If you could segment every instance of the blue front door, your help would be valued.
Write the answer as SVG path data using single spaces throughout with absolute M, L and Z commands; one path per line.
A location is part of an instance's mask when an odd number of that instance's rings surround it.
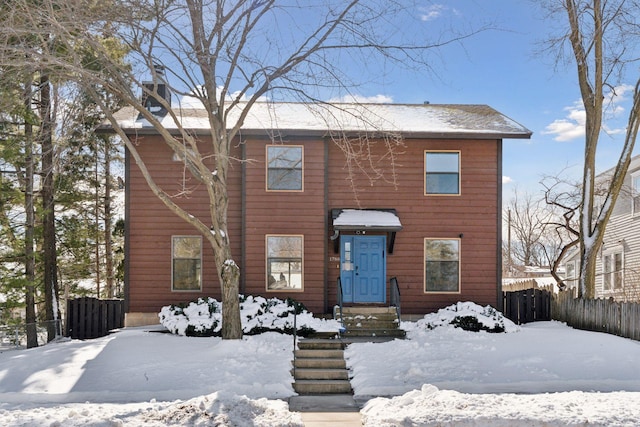
M 341 236 L 341 271 L 340 275 L 343 291 L 343 301 L 350 303 L 384 303 L 386 299 L 386 236 L 370 236 L 354 235 L 352 236 Z

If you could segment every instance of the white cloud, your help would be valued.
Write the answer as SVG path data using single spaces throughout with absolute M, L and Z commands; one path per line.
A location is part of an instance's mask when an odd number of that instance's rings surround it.
M 502 179 L 502 184 L 508 184 L 514 181 L 513 180 L 511 177 L 507 176 L 503 176 Z
M 420 16 L 421 21 L 426 22 L 431 21 L 437 19 L 442 16 L 443 12 L 447 9 L 444 5 L 439 4 L 435 4 L 428 7 L 419 7 Z
M 340 97 L 336 98 L 332 98 L 327 102 L 334 103 L 389 103 L 393 103 L 393 98 L 389 96 L 380 94 L 371 96 L 354 95 L 350 94 Z
M 555 135 L 554 140 L 561 142 L 569 141 L 577 138 L 584 137 L 585 133 L 586 113 L 581 100 L 578 100 L 571 106 L 563 108 L 568 112 L 565 118 L 555 120 L 546 127 L 542 134 Z M 626 94 L 634 90 L 634 87 L 629 85 L 620 85 L 605 93 L 603 118 L 605 121 L 603 124 L 603 130 L 610 135 L 625 133 L 625 128 L 609 128 L 606 123 L 606 119 L 612 119 L 622 114 L 626 111 L 625 107 L 621 104 L 628 100 Z
M 585 135 L 585 130 L 586 114 L 583 105 L 581 101 L 576 101 L 572 106 L 563 108 L 568 112 L 565 119 L 558 119 L 554 121 L 546 127 L 542 134 L 548 134 L 555 135 L 554 140 L 562 142 L 572 140 L 581 137 Z

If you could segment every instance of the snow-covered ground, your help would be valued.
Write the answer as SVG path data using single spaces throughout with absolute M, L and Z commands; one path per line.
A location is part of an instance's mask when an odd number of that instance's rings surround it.
M 542 322 L 523 326 L 515 332 L 497 334 L 468 332 L 443 325 L 430 331 L 421 322 L 401 325 L 408 330 L 408 339 L 384 343 L 352 344 L 345 352 L 357 398 L 370 398 L 361 412 L 366 426 L 640 426 L 640 343 L 610 335 L 574 330 L 558 322 Z M 148 328 L 126 328 L 103 338 L 85 341 L 65 340 L 34 349 L 0 352 L 0 426 L 167 426 L 302 426 L 300 413 L 289 412 L 286 399 L 294 394 L 290 370 L 293 347 L 293 337 L 272 332 L 235 341 L 223 341 L 219 338 L 196 338 L 153 332 Z

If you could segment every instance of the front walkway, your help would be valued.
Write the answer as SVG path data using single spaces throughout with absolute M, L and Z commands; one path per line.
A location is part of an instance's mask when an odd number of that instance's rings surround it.
M 302 419 L 305 427 L 332 427 L 336 426 L 345 427 L 361 427 L 362 425 L 359 407 L 352 395 L 338 394 L 333 395 L 312 395 L 294 396 L 289 399 L 289 410 L 293 412 L 301 412 Z

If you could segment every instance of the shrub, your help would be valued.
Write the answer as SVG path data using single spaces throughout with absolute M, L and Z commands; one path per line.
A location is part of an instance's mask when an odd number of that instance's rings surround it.
M 458 302 L 458 303 L 442 309 L 435 313 L 428 314 L 422 319 L 418 321 L 416 326 L 428 329 L 434 329 L 438 327 L 448 326 L 474 332 L 483 331 L 497 333 L 518 331 L 519 327 L 510 320 L 506 318 L 498 311 L 494 308 L 488 305 L 484 307 L 471 302 Z
M 298 335 L 307 336 L 315 331 L 313 317 L 302 303 L 289 298 L 285 301 L 274 298 L 267 299 L 259 296 L 248 296 L 240 295 L 239 297 L 243 334 L 252 335 L 270 331 L 290 334 L 294 333 L 294 316 L 298 315 L 296 327 Z M 183 304 L 177 304 L 163 307 L 159 313 L 160 323 L 171 332 L 175 334 L 190 336 L 220 336 L 222 317 L 222 304 L 213 298 L 199 298 L 197 301 Z

